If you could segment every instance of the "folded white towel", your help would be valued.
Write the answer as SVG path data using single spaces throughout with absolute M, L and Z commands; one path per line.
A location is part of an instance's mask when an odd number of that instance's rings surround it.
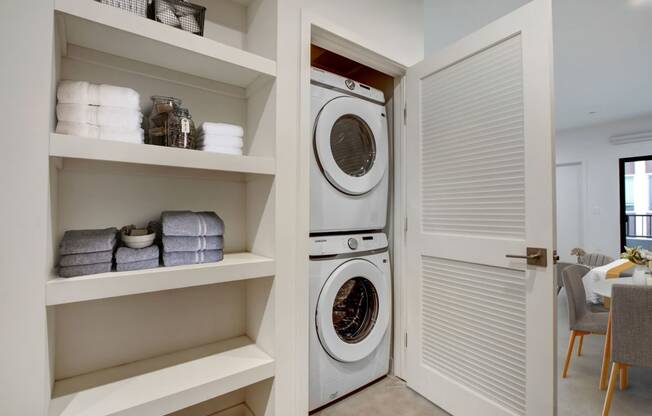
M 228 147 L 220 146 L 204 146 L 203 151 L 216 153 L 220 153 L 236 155 L 242 155 L 243 153 L 241 148 Z
M 138 93 L 133 89 L 103 84 L 101 85 L 92 84 L 84 81 L 71 81 L 65 80 L 60 82 L 57 91 L 57 98 L 59 103 L 72 103 L 109 106 L 119 107 L 140 110 L 140 98 Z
M 57 119 L 60 121 L 64 121 L 102 126 L 116 127 L 125 130 L 135 130 L 141 127 L 143 115 L 138 111 L 119 107 L 101 106 L 96 106 L 81 104 L 58 103 L 56 107 Z
M 110 127 L 102 127 L 81 123 L 77 123 L 62 121 L 58 121 L 56 128 L 56 133 L 86 137 L 96 139 L 134 143 L 144 143 L 144 132 L 141 128 L 128 131 L 118 129 Z
M 202 131 L 206 134 L 242 137 L 244 134 L 244 128 L 238 125 L 224 123 L 220 123 L 204 122 L 202 125 Z
M 199 137 L 200 143 L 202 140 L 205 145 L 210 146 L 227 147 L 242 148 L 244 144 L 242 137 L 230 136 L 226 136 L 208 135 L 204 134 Z

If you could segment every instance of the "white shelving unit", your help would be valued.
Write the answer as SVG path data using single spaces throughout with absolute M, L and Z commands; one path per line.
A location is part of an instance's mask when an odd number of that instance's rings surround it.
M 48 306 L 84 301 L 174 289 L 265 277 L 274 275 L 275 263 L 273 259 L 248 253 L 234 253 L 225 255 L 221 262 L 150 269 L 136 271 L 104 273 L 70 278 L 53 278 L 48 281 L 46 287 L 46 301 Z
M 50 156 L 91 160 L 186 168 L 258 174 L 273 175 L 275 170 L 275 163 L 273 157 L 242 156 L 156 146 L 86 138 L 52 133 L 50 137 Z
M 248 87 L 259 77 L 276 77 L 276 65 L 274 61 L 240 49 L 203 37 L 198 36 L 94 1 L 64 0 L 55 0 L 55 8 L 63 18 L 63 32 L 66 42 L 72 44 L 197 76 L 241 87 Z
M 264 380 L 274 375 L 274 360 L 246 337 L 237 338 L 129 364 L 59 381 L 54 386 L 53 399 L 50 404 L 49 416 L 83 416 L 136 415 L 163 415 Z M 86 387 L 98 384 L 102 384 L 97 387 Z
M 49 416 L 157 415 L 192 416 L 272 416 L 281 402 L 273 395 L 288 388 L 271 387 L 277 369 L 278 332 L 284 329 L 277 322 L 277 225 L 284 212 L 277 205 L 279 188 L 290 188 L 279 178 L 277 160 L 276 0 L 195 0 L 208 8 L 204 38 L 92 0 L 54 0 L 55 56 L 52 68 L 52 80 L 70 79 L 129 87 L 139 92 L 141 109 L 147 117 L 152 94 L 179 97 L 190 111 L 196 126 L 207 120 L 243 125 L 245 156 L 240 156 L 109 141 L 49 133 L 50 254 L 47 259 L 49 270 L 56 270 L 58 242 L 66 230 L 142 225 L 159 218 L 162 210 L 215 211 L 225 222 L 225 254 L 222 262 L 63 278 L 45 276 L 50 371 L 52 387 Z M 53 110 L 49 126 L 57 124 Z

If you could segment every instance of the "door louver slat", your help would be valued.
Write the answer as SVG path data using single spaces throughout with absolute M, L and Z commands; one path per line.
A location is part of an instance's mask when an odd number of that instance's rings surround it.
M 497 402 L 517 415 L 525 415 L 525 388 L 526 384 L 525 367 L 526 349 L 525 324 L 525 278 L 524 271 L 467 263 L 422 255 L 422 303 L 424 312 L 422 316 L 423 349 L 422 354 L 424 364 Z M 490 304 L 491 314 L 479 313 L 474 305 L 479 305 L 480 311 Z M 494 277 L 485 280 L 485 275 Z
M 471 232 L 480 235 L 523 238 L 525 233 L 525 168 L 522 162 L 524 155 L 524 127 L 521 40 L 520 36 L 514 36 L 465 60 L 426 77 L 421 82 L 422 114 L 421 118 L 422 142 L 421 147 L 422 199 L 436 202 L 422 205 L 422 230 L 429 233 L 467 234 Z M 438 197 L 446 198 L 449 204 L 458 203 L 464 210 L 457 211 L 437 204 Z M 469 165 L 469 158 L 475 155 L 482 160 L 478 165 Z M 473 194 L 481 191 L 482 198 L 472 199 Z M 452 200 L 452 195 L 460 195 L 459 201 Z

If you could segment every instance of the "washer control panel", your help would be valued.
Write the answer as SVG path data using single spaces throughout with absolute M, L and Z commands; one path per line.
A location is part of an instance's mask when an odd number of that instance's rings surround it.
M 354 234 L 310 237 L 309 256 L 323 256 L 380 250 L 388 247 L 387 236 L 383 233 L 361 233 L 359 234 Z

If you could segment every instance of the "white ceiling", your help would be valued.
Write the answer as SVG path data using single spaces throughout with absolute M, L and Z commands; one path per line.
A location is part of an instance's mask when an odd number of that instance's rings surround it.
M 555 64 L 557 129 L 564 129 L 652 113 L 652 0 L 553 0 L 555 47 Z
M 553 0 L 555 48 L 556 124 L 558 130 L 600 123 L 652 113 L 652 0 Z M 427 56 L 506 13 L 528 2 L 527 0 L 425 0 L 425 50 Z

